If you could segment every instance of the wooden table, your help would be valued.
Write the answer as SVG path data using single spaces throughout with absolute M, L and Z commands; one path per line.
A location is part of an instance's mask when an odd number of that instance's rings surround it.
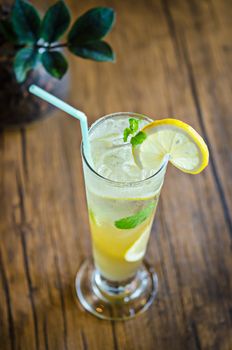
M 0 140 L 0 349 L 105 350 L 232 350 L 232 267 L 231 241 L 232 227 L 232 180 L 231 73 L 232 55 L 231 2 L 224 0 L 187 1 L 175 0 L 73 1 L 68 1 L 76 16 L 92 6 L 102 5 L 113 6 L 118 12 L 117 24 L 109 39 L 117 54 L 117 64 L 101 64 L 71 57 L 71 91 L 68 101 L 86 112 L 91 123 L 97 118 L 105 114 L 117 111 L 132 111 L 141 112 L 155 118 L 170 116 L 177 117 L 189 123 L 201 133 L 209 145 L 210 161 L 208 168 L 198 176 L 184 174 L 170 166 L 162 193 L 147 256 L 158 272 L 160 287 L 157 299 L 148 311 L 134 320 L 114 323 L 100 320 L 83 311 L 77 304 L 74 288 L 75 275 L 83 259 L 91 254 L 90 240 L 80 154 L 80 129 L 78 123 L 59 112 L 31 127 L 13 132 L 1 132 Z M 41 6 L 46 9 L 45 0 Z

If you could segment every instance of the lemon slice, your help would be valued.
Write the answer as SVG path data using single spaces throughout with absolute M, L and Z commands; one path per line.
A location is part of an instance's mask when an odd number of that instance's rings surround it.
M 147 244 L 150 234 L 151 225 L 149 225 L 139 238 L 129 249 L 126 253 L 125 256 L 125 260 L 129 262 L 134 262 L 139 260 L 142 259 L 145 254 L 146 250 Z
M 201 136 L 189 125 L 177 119 L 164 119 L 155 121 L 145 126 L 141 131 L 145 133 L 147 137 L 142 143 L 133 147 L 133 154 L 135 161 L 139 167 L 147 169 L 159 169 L 164 159 L 164 157 L 168 155 L 170 161 L 174 166 L 187 173 L 196 174 L 202 171 L 207 166 L 208 162 L 209 154 L 207 146 Z

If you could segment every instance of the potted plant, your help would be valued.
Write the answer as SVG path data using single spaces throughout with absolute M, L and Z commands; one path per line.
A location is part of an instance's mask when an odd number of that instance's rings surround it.
M 68 69 L 68 63 L 64 54 L 65 48 L 73 54 L 80 57 L 97 61 L 114 61 L 115 57 L 111 47 L 103 39 L 112 28 L 115 18 L 114 10 L 106 7 L 99 7 L 91 9 L 75 20 L 68 32 L 64 41 L 58 41 L 63 36 L 70 26 L 71 16 L 68 8 L 64 1 L 58 1 L 49 8 L 41 20 L 38 10 L 30 3 L 23 0 L 15 0 L 13 6 L 0 5 L 0 79 L 1 83 L 0 96 L 1 111 L 0 116 L 0 127 L 11 126 L 20 126 L 37 119 L 46 114 L 50 107 L 46 103 L 35 98 L 28 93 L 28 86 L 33 83 L 37 84 L 51 92 L 61 96 L 67 85 L 67 76 L 63 79 Z

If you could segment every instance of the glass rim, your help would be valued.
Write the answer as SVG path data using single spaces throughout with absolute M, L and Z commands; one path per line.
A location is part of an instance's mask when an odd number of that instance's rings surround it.
M 168 163 L 168 157 L 164 157 L 163 161 L 161 164 L 160 168 L 153 174 L 146 178 L 142 180 L 134 181 L 126 182 L 128 181 L 118 181 L 112 180 L 103 176 L 96 171 L 91 165 L 88 161 L 85 155 L 83 145 L 83 140 L 81 143 L 81 154 L 83 159 L 85 163 L 88 167 L 90 171 L 96 175 L 101 179 L 107 182 L 116 186 L 126 186 L 130 187 L 135 185 L 139 185 L 150 180 L 158 175 L 165 167 Z M 154 120 L 143 114 L 134 112 L 117 112 L 109 114 L 108 114 L 97 119 L 90 127 L 88 131 L 89 134 L 92 130 L 94 128 L 100 123 L 107 119 L 112 117 L 123 116 L 136 116 L 149 121 L 151 122 Z

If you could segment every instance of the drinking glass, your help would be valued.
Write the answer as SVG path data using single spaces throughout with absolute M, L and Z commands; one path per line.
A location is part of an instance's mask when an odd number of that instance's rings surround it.
M 163 161 L 160 168 L 155 173 L 144 179 L 132 181 L 119 181 L 110 179 L 97 172 L 87 159 L 82 147 L 82 157 L 90 226 L 92 241 L 93 258 L 85 260 L 78 271 L 75 283 L 77 295 L 82 306 L 89 312 L 102 319 L 117 320 L 128 319 L 146 310 L 152 303 L 157 293 L 158 279 L 154 270 L 147 262 L 143 261 L 157 205 L 167 166 L 167 160 Z M 109 124 L 109 120 L 116 124 L 119 120 L 133 118 L 139 119 L 144 124 L 150 123 L 152 120 L 141 114 L 121 112 L 109 115 L 97 120 L 89 130 L 90 140 L 92 134 L 97 132 L 101 134 L 106 122 Z M 130 143 L 126 145 L 122 142 L 113 146 L 115 152 L 124 152 L 124 147 L 131 147 Z M 115 163 L 115 169 L 120 175 L 120 171 Z M 126 160 L 122 167 L 127 167 Z M 102 156 L 98 149 L 99 157 Z

